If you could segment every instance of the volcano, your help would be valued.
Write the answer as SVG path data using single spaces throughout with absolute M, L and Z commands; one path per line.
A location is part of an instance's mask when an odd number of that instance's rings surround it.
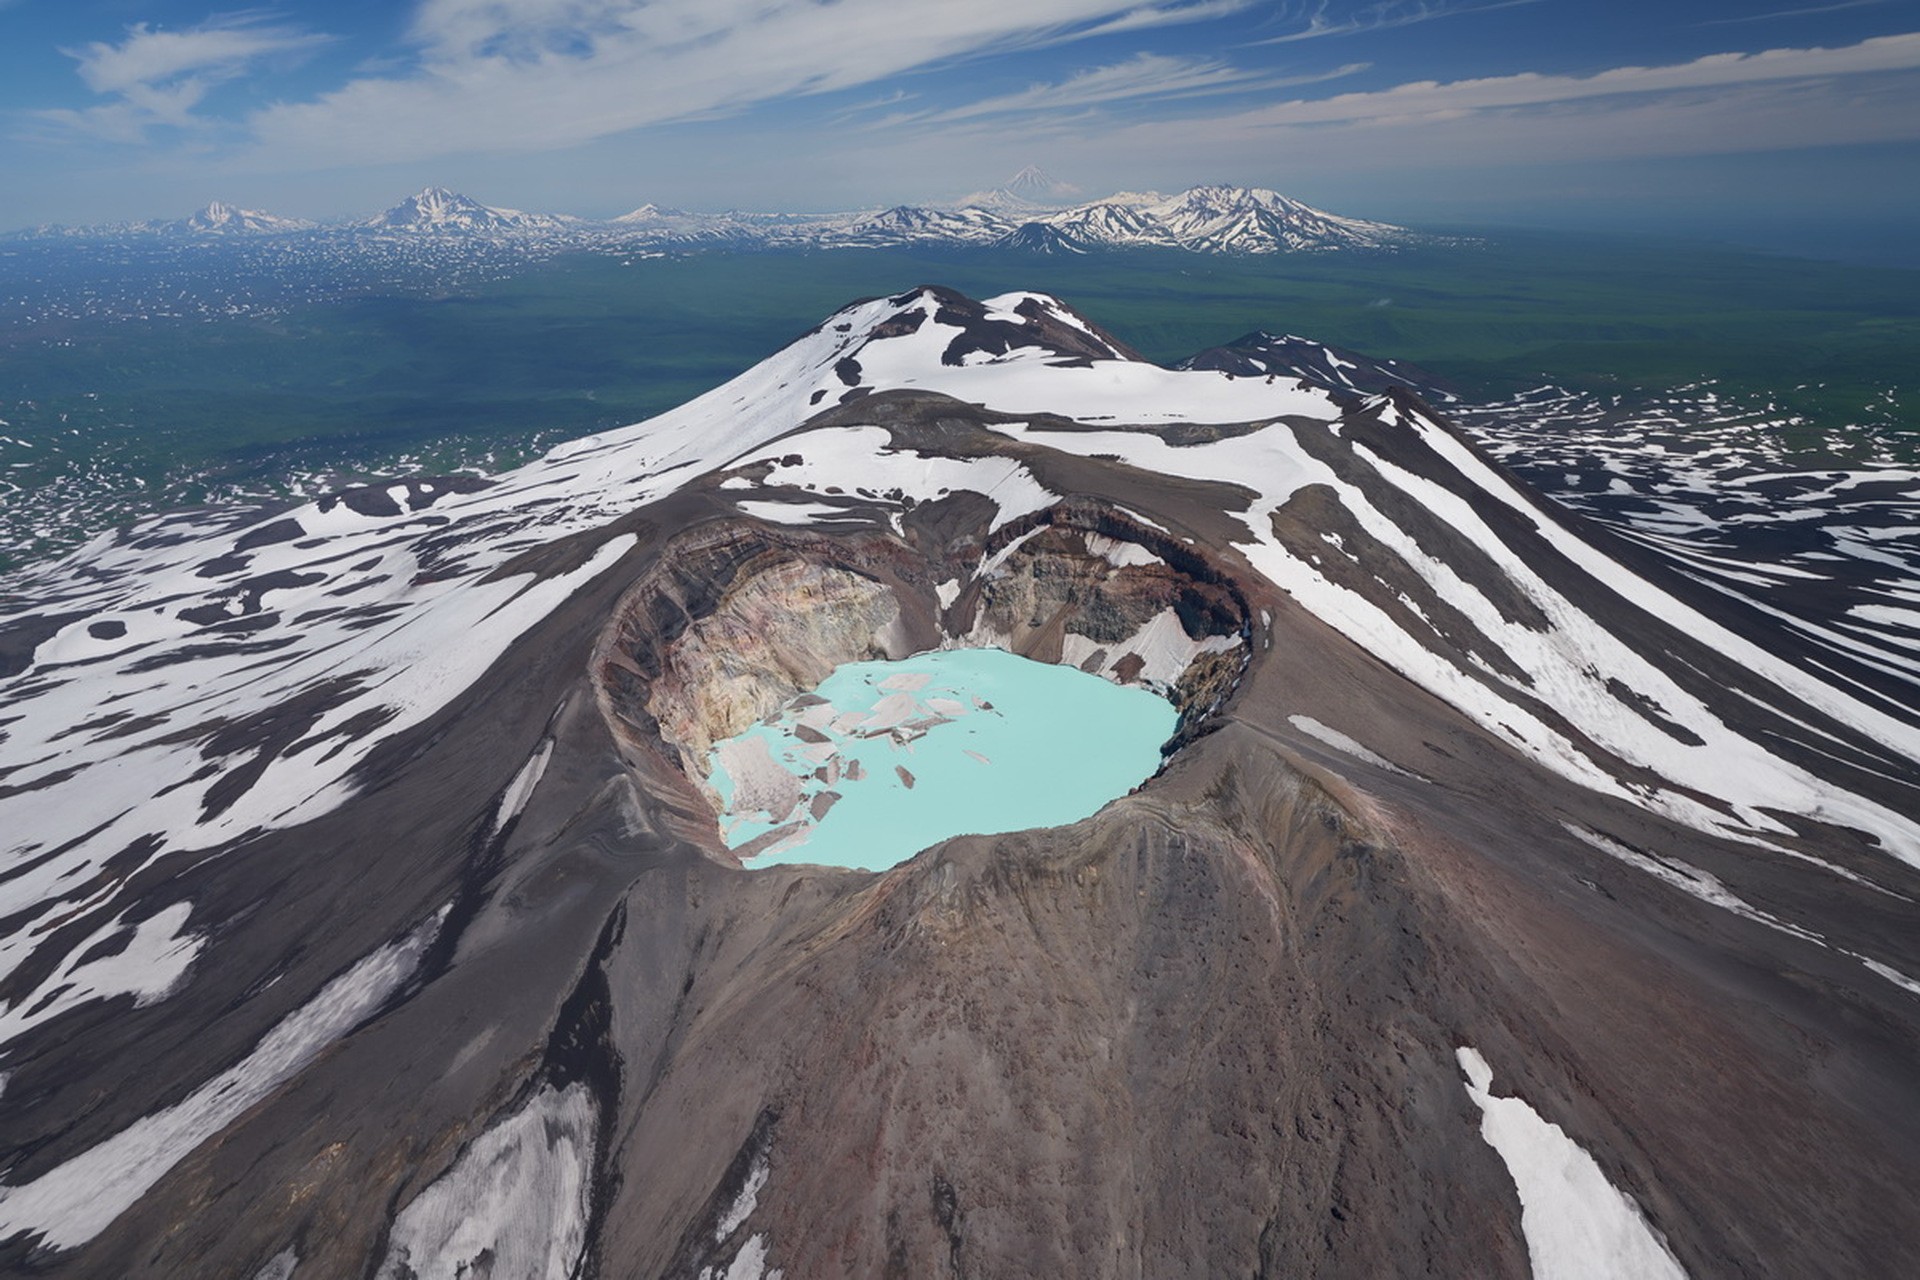
M 1158 368 L 1052 297 L 923 289 L 852 304 L 745 374 L 661 418 L 569 443 L 514 473 L 364 485 L 276 514 L 183 512 L 102 537 L 65 561 L 14 576 L 0 623 L 0 800 L 6 821 L 0 1029 L 0 1262 L 33 1274 L 268 1277 L 551 1276 L 1888 1275 L 1920 1273 L 1920 980 L 1920 669 L 1799 629 L 1529 490 L 1413 391 L 1418 373 L 1259 334 L 1183 369 Z M 894 850 L 883 872 L 766 861 L 721 839 L 713 745 L 778 716 L 844 664 L 988 647 L 1149 689 L 1174 711 L 1154 776 L 1080 822 Z M 1054 726 L 1061 755 L 1100 726 Z

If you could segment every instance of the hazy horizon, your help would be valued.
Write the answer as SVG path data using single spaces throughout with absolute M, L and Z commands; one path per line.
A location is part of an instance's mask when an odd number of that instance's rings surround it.
M 180 217 L 212 200 L 317 220 L 372 213 L 431 183 L 492 204 L 605 219 L 649 202 L 694 210 L 836 210 L 897 204 L 947 204 L 1034 164 L 1093 198 L 1124 189 L 1178 190 L 1206 181 L 1271 187 L 1331 211 L 1396 221 L 1708 233 L 1757 240 L 1799 223 L 1839 237 L 1920 217 L 1920 0 L 1782 0 L 1759 14 L 1736 0 L 1266 4 L 1242 0 L 1028 0 L 911 8 L 869 0 L 697 3 L 689 0 L 423 0 L 400 9 L 363 0 L 232 12 L 177 0 L 0 1 L 0 159 L 14 179 L 0 199 L 0 229 Z

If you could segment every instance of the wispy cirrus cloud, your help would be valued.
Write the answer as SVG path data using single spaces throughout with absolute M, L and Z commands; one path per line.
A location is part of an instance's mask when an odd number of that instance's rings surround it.
M 991 116 L 1019 115 L 1026 116 L 1065 111 L 1076 111 L 1133 101 L 1160 101 L 1259 92 L 1333 80 L 1365 70 L 1370 64 L 1354 63 L 1313 75 L 1278 77 L 1260 71 L 1238 68 L 1219 59 L 1143 53 L 1123 62 L 1082 70 L 1060 81 L 1036 83 L 1023 90 L 982 99 L 948 108 L 889 117 L 882 125 L 956 122 Z
M 1874 38 L 1843 47 L 1784 48 L 1715 54 L 1664 66 L 1624 66 L 1582 76 L 1527 73 L 1447 82 L 1427 81 L 1407 83 L 1383 90 L 1289 101 L 1260 108 L 1242 119 L 1271 126 L 1367 123 L 1551 105 L 1586 99 L 1718 89 L 1776 81 L 1920 69 L 1920 32 Z
M 768 102 L 851 89 L 984 55 L 1075 41 L 1120 30 L 1213 20 L 1246 7 L 1245 0 L 975 0 L 908 7 L 887 0 L 427 0 L 413 23 L 417 62 L 401 74 L 364 76 L 316 99 L 270 107 L 249 121 L 261 157 L 273 155 L 298 164 L 397 162 L 470 151 L 527 151 L 569 146 L 654 125 L 722 117 Z
M 1273 45 L 1386 30 L 1449 17 L 1504 9 L 1533 4 L 1540 0 L 1482 0 L 1478 3 L 1449 0 L 1398 0 L 1361 6 L 1335 5 L 1329 0 L 1317 0 L 1293 19 L 1305 23 L 1296 30 L 1253 42 L 1258 45 Z
M 1023 131 L 1021 146 L 1078 155 L 1086 166 L 1189 174 L 1239 171 L 1249 156 L 1260 156 L 1263 170 L 1462 168 L 1767 151 L 1920 140 L 1920 32 L 1832 48 L 1790 48 L 1717 54 L 1662 66 L 1623 66 L 1584 76 L 1531 73 L 1446 82 L 1423 81 L 1321 98 L 1294 98 L 1250 107 L 1094 127 L 1079 119 L 1044 120 Z M 994 146 L 994 125 L 984 121 L 952 126 L 944 136 L 953 151 Z
M 1258 0 L 1193 0 L 1189 3 L 1177 5 L 1142 5 L 1122 13 L 1092 28 L 1087 34 L 1093 36 L 1148 30 L 1157 27 L 1226 17 L 1251 9 Z
M 129 26 L 120 42 L 99 41 L 61 51 L 76 62 L 79 78 L 92 91 L 113 100 L 91 108 L 46 110 L 34 114 L 45 128 L 137 142 L 154 126 L 186 127 L 194 123 L 194 110 L 213 86 L 245 74 L 264 59 L 308 52 L 332 40 L 330 36 L 266 20 L 255 13 L 215 17 L 197 26 L 177 30 L 156 28 L 144 23 Z
M 1881 5 L 1885 0 L 1836 0 L 1831 3 L 1782 9 L 1759 13 L 1705 20 L 1696 25 L 1704 27 L 1731 25 L 1739 25 L 1816 15 Z

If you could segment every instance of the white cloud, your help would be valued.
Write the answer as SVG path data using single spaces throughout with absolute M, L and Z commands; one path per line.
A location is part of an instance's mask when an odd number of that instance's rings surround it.
M 50 126 L 126 141 L 138 140 L 153 125 L 185 126 L 192 123 L 193 110 L 216 83 L 240 76 L 261 59 L 308 51 L 331 40 L 328 36 L 265 22 L 253 15 L 237 15 L 180 30 L 156 29 L 146 24 L 131 25 L 119 43 L 95 42 L 62 51 L 75 60 L 80 78 L 95 93 L 112 96 L 118 100 L 83 110 L 54 110 L 37 113 L 40 120 Z
M 1875 39 L 1838 49 L 1788 49 L 1716 55 L 1663 67 L 1622 67 L 1583 77 L 1526 74 L 1456 82 L 1418 82 L 1370 91 L 1117 123 L 1109 117 L 1036 114 L 1012 132 L 999 117 L 899 129 L 896 142 L 884 134 L 861 134 L 865 157 L 876 170 L 934 182 L 942 168 L 989 172 L 1030 155 L 1055 155 L 1087 179 L 1173 186 L 1223 176 L 1290 189 L 1364 172 L 1477 171 L 1538 164 L 1773 151 L 1920 140 L 1920 34 Z
M 1228 16 L 1250 8 L 1256 0 L 1194 0 L 1190 3 L 1150 5 L 1142 6 L 1121 14 L 1091 30 L 1088 35 L 1103 35 Z
M 1138 0 L 972 0 L 907 6 L 893 0 L 427 0 L 414 25 L 420 64 L 404 75 L 361 78 L 314 101 L 274 106 L 251 121 L 262 152 L 294 165 L 398 162 L 467 151 L 533 150 L 567 146 L 660 123 L 713 118 L 768 101 L 851 88 L 959 59 L 1081 38 L 1115 29 L 1211 19 L 1244 7 L 1240 0 L 1140 4 Z
M 1476 4 L 1462 4 L 1420 0 L 1380 3 L 1350 10 L 1343 16 L 1330 16 L 1330 0 L 1318 0 L 1310 12 L 1303 12 L 1306 25 L 1293 32 L 1254 42 L 1266 45 L 1291 43 L 1327 37 L 1351 35 L 1400 27 L 1446 17 L 1510 8 L 1535 3 L 1539 0 L 1489 0 Z
M 1920 32 L 1875 38 L 1840 48 L 1782 48 L 1753 53 L 1722 53 L 1661 67 L 1618 67 L 1583 77 L 1530 73 L 1450 82 L 1413 82 L 1384 90 L 1273 104 L 1237 118 L 1242 125 L 1271 127 L 1384 122 L 1561 103 L 1593 98 L 1712 89 L 1774 81 L 1920 69 Z
M 1035 84 L 1023 90 L 919 115 L 894 117 L 885 123 L 899 124 L 912 121 L 939 123 L 1002 115 L 1076 110 L 1130 100 L 1188 98 L 1229 93 L 1247 93 L 1325 81 L 1362 71 L 1369 64 L 1355 63 L 1315 76 L 1276 78 L 1257 71 L 1236 68 L 1216 59 L 1142 53 L 1125 62 L 1083 70 L 1060 82 Z

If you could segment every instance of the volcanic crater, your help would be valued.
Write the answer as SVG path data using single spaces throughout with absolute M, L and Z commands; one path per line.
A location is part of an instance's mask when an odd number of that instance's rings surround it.
M 1253 655 L 1251 611 L 1237 582 L 1215 559 L 1104 502 L 1066 501 L 1004 523 L 990 523 L 996 509 L 970 492 L 909 508 L 894 534 L 868 528 L 842 535 L 748 519 L 706 524 L 676 539 L 620 600 L 596 647 L 592 667 L 598 701 L 623 754 L 645 787 L 675 799 L 671 820 L 678 834 L 727 866 L 752 858 L 766 842 L 729 850 L 719 836 L 724 804 L 711 779 L 710 750 L 810 690 L 845 662 L 900 659 L 932 650 L 994 647 L 1038 662 L 1061 664 L 1163 696 L 1179 713 L 1174 734 L 1160 749 L 1167 758 L 1199 736 L 1232 695 Z

